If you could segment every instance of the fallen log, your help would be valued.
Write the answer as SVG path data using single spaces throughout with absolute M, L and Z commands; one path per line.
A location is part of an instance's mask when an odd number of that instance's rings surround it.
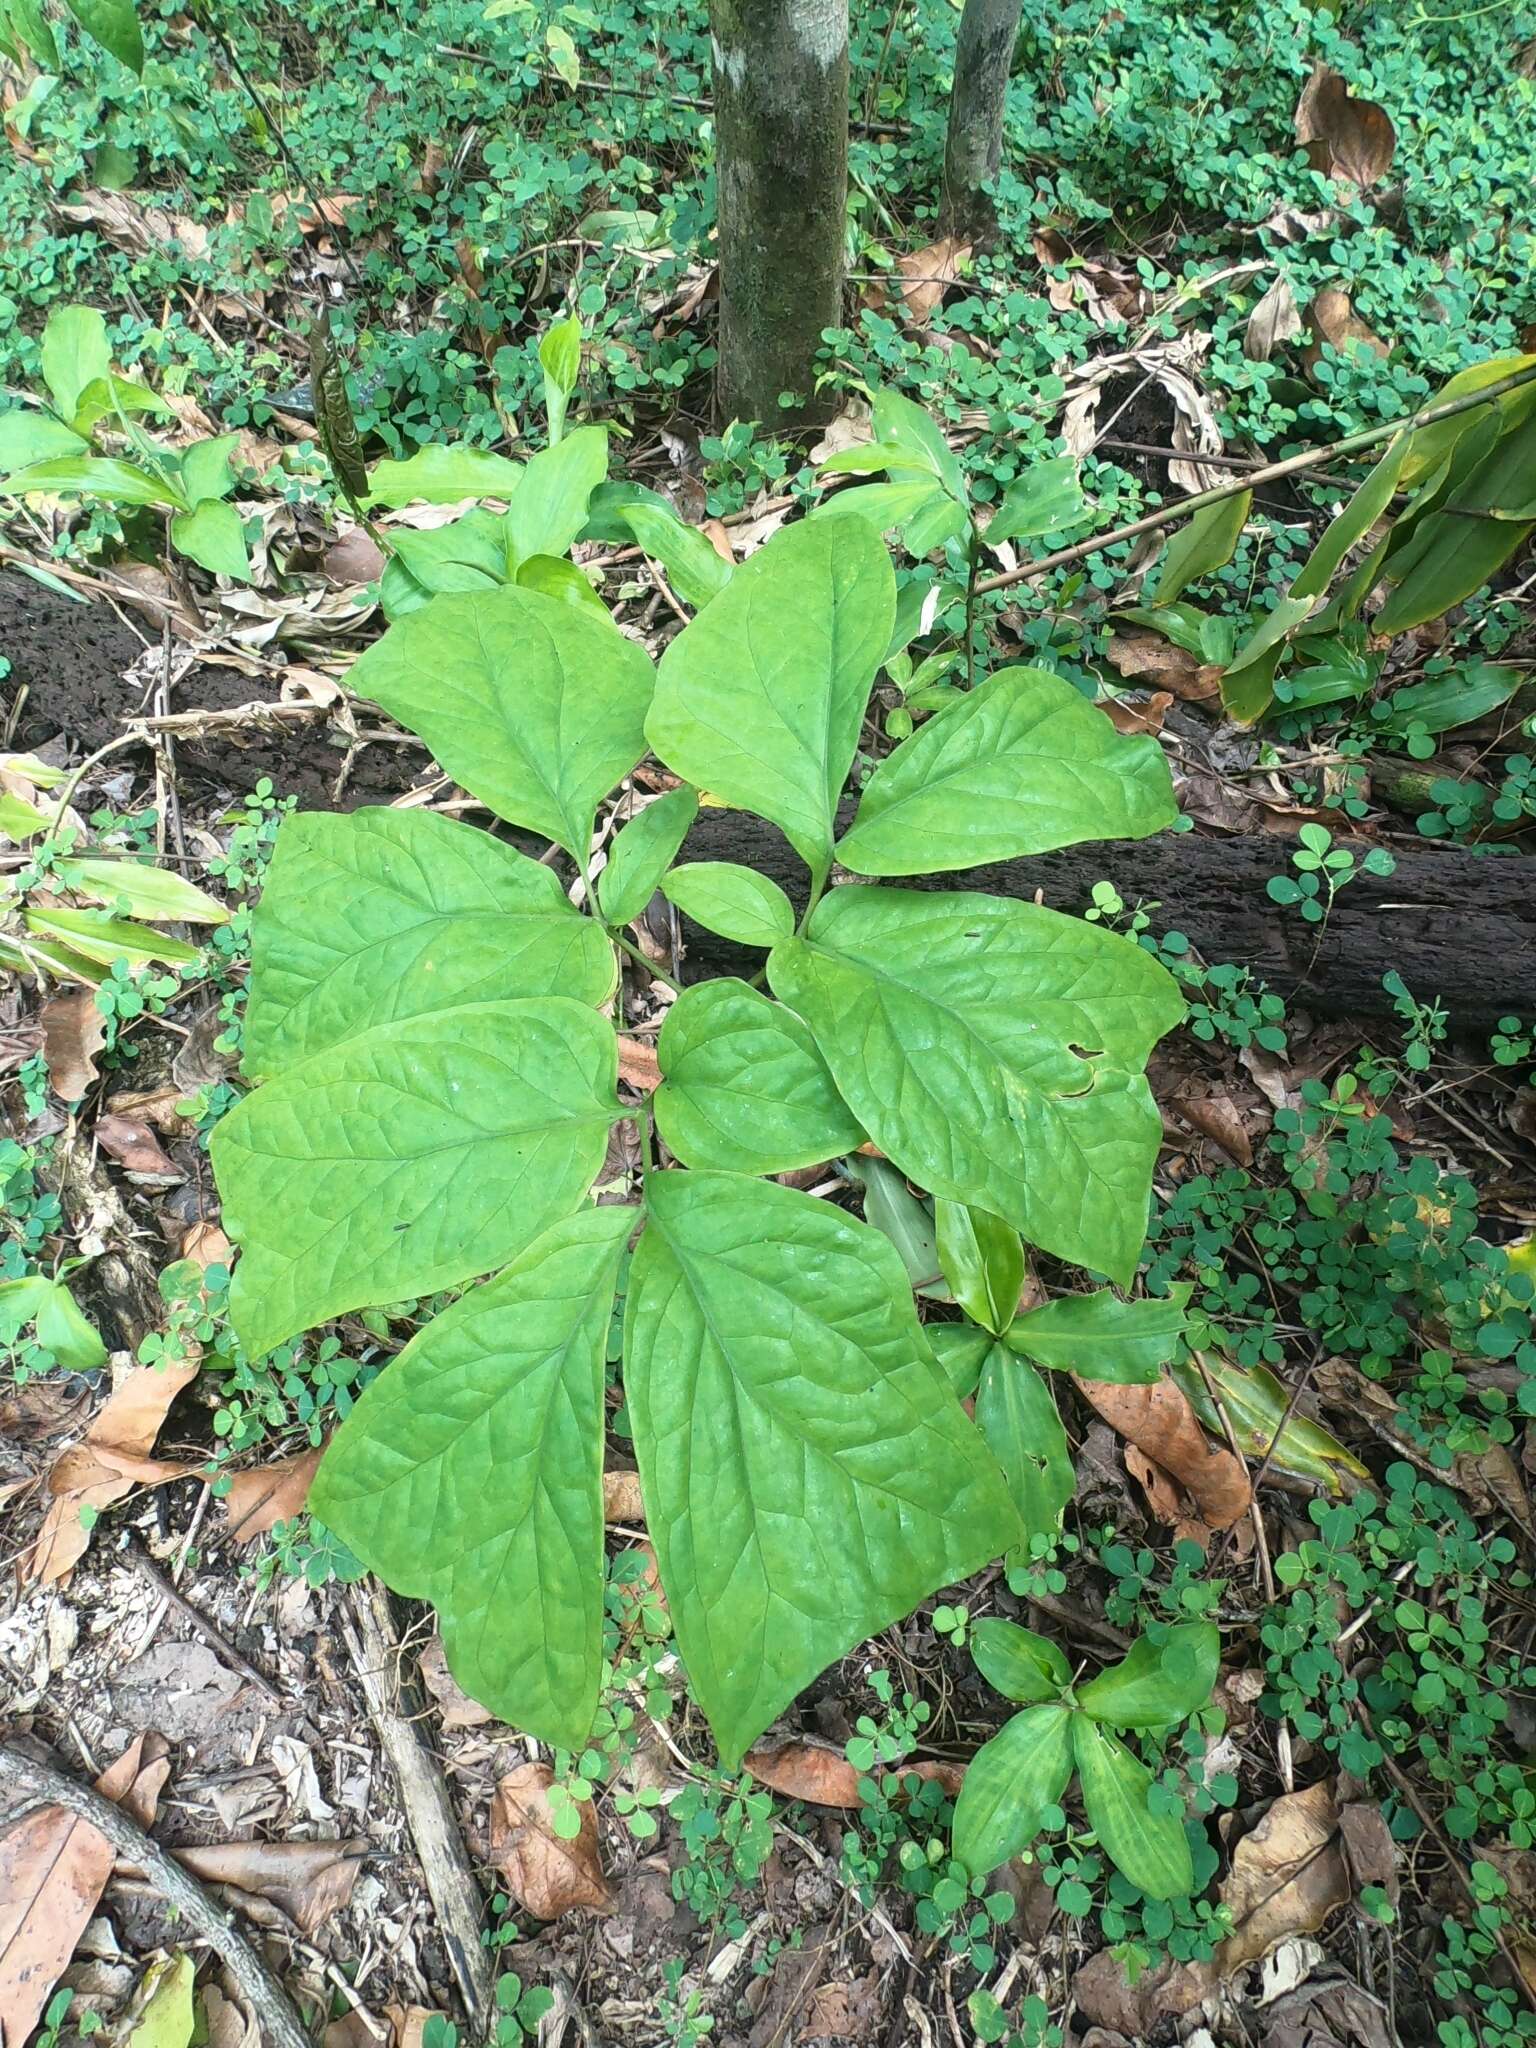
M 1288 871 L 1289 842 L 1263 834 L 1224 837 L 1166 833 L 1150 841 L 1094 844 L 949 875 L 919 876 L 896 886 L 973 890 L 1042 901 L 1054 909 L 1079 912 L 1089 905 L 1094 882 L 1110 881 L 1128 906 L 1146 905 L 1154 932 L 1181 931 L 1209 964 L 1229 962 L 1249 967 L 1287 1000 L 1329 1015 L 1390 1015 L 1394 1004 L 1381 982 L 1394 969 L 1419 1001 L 1440 998 L 1457 1030 L 1484 1031 L 1508 1014 L 1536 1018 L 1536 891 L 1531 858 L 1484 856 L 1458 849 L 1400 853 L 1390 878 L 1359 875 L 1341 888 L 1322 933 L 1265 893 L 1269 878 Z M 690 831 L 680 859 L 740 862 L 776 880 L 800 909 L 806 897 L 806 870 L 775 829 L 746 814 L 706 809 Z M 688 959 L 698 968 L 751 973 L 764 957 L 683 920 Z

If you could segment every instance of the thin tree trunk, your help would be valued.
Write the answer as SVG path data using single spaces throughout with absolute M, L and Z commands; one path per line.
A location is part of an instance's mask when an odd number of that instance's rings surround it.
M 944 218 L 947 231 L 974 241 L 986 240 L 996 227 L 991 191 L 1000 170 L 1007 85 L 1023 0 L 966 0 L 957 36 L 954 78 L 948 120 L 944 189 Z
M 769 430 L 826 416 L 833 401 L 817 403 L 813 363 L 824 329 L 841 325 L 847 173 L 848 101 L 848 0 L 710 0 L 716 120 L 721 303 L 717 402 L 722 418 L 756 419 Z

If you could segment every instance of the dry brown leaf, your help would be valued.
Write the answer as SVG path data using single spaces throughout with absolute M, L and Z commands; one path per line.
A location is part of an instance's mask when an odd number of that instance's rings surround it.
M 1186 1396 L 1167 1375 L 1148 1385 L 1117 1385 L 1072 1377 L 1081 1396 L 1121 1435 L 1180 1483 L 1192 1497 L 1201 1518 L 1213 1529 L 1227 1529 L 1247 1511 L 1253 1496 L 1246 1466 L 1228 1450 L 1210 1445 Z
M 1100 707 L 1118 732 L 1129 735 L 1144 733 L 1155 735 L 1161 733 L 1167 712 L 1175 701 L 1170 691 L 1156 691 L 1141 696 L 1112 699 L 1101 702 Z
M 605 1522 L 611 1524 L 644 1525 L 644 1509 L 638 1471 L 608 1470 L 603 1473 L 603 1509 Z
M 1233 1933 L 1217 1948 L 1216 1963 L 1226 1977 L 1260 1959 L 1286 1937 L 1315 1932 L 1335 1909 L 1349 1902 L 1351 1886 L 1339 1832 L 1339 1814 L 1331 1782 L 1323 1781 L 1304 1790 L 1280 1796 L 1234 1851 L 1230 1873 L 1221 1888 L 1221 1901 L 1232 1911 Z
M 174 246 L 194 262 L 207 256 L 209 241 L 208 227 L 195 220 L 140 203 L 125 192 L 90 188 L 79 193 L 71 203 L 56 205 L 55 212 L 72 223 L 94 226 L 119 246 L 135 254 L 162 253 Z
M 701 530 L 709 541 L 719 557 L 728 564 L 734 564 L 735 557 L 729 532 L 721 520 L 717 518 L 708 518 L 702 524 Z
M 47 1475 L 50 1503 L 25 1575 L 48 1584 L 61 1578 L 86 1551 L 90 1533 L 81 1523 L 81 1507 L 104 1508 L 125 1497 L 135 1486 L 160 1484 L 195 1472 L 196 1466 L 154 1460 L 147 1457 L 174 1398 L 197 1375 L 197 1362 L 133 1368 L 125 1375 L 89 1427 L 82 1442 L 62 1452 Z
M 97 1118 L 94 1128 L 96 1138 L 101 1147 L 129 1173 L 150 1175 L 163 1179 L 181 1180 L 187 1177 L 160 1145 L 147 1123 L 138 1118 L 119 1114 L 104 1114 Z
M 197 1126 L 181 1114 L 177 1106 L 186 1100 L 186 1091 L 177 1086 L 152 1090 L 128 1090 L 115 1092 L 106 1102 L 106 1109 L 114 1115 L 135 1118 L 170 1137 L 177 1138 L 195 1136 Z
M 654 1044 L 622 1035 L 618 1039 L 618 1069 L 620 1079 L 637 1092 L 649 1093 L 660 1085 L 660 1077 L 657 1052 Z
M 306 193 L 280 192 L 270 196 L 274 221 L 280 225 L 291 211 L 301 234 L 310 235 L 322 229 L 344 226 L 350 213 L 365 203 L 362 195 L 342 193 L 326 196 L 313 203 Z
M 1395 1906 L 1400 1892 L 1399 1851 L 1380 1807 L 1364 1801 L 1355 1801 L 1342 1806 L 1339 1817 L 1340 1834 L 1346 1862 L 1355 1893 L 1367 1884 L 1381 1886 Z
M 202 1987 L 199 1994 L 208 2048 L 261 2048 L 261 2036 L 255 2020 L 248 2011 L 213 1985 Z
M 418 1661 L 423 1681 L 440 1708 L 443 1728 L 450 1729 L 482 1726 L 495 1721 L 493 1714 L 463 1691 L 449 1669 L 440 1636 L 434 1638 L 423 1650 Z
M 910 323 L 925 326 L 939 306 L 949 285 L 957 280 L 960 265 L 971 256 L 972 244 L 951 235 L 897 259 L 897 269 L 904 281 L 901 290 L 902 309 Z
M 178 1848 L 172 1851 L 182 1866 L 205 1883 L 226 1885 L 275 1905 L 307 1936 L 314 1935 L 332 1914 L 345 1906 L 370 1845 L 364 1838 L 331 1841 L 270 1843 L 242 1841 Z
M 1303 322 L 1293 289 L 1287 276 L 1281 272 L 1256 305 L 1246 325 L 1244 336 L 1244 354 L 1251 360 L 1268 362 L 1277 348 L 1297 337 L 1303 330 Z
M 1189 1498 L 1165 1470 L 1133 1445 L 1128 1445 L 1123 1453 L 1126 1470 L 1142 1489 L 1153 1514 L 1173 1531 L 1175 1541 L 1192 1540 L 1208 1548 L 1211 1535 L 1208 1525 L 1199 1519 Z
M 23 2042 L 38 2024 L 47 2001 L 89 1923 L 114 1865 L 115 1850 L 90 1823 L 58 1807 L 44 1806 L 25 1815 L 0 1836 L 0 2013 L 7 2041 Z M 122 1806 L 142 1828 L 151 1824 L 169 1768 L 167 1744 L 156 1733 L 141 1734 L 99 1780 L 95 1789 Z
M 1190 2011 L 1212 1988 L 1214 1975 L 1210 1963 L 1184 1964 L 1162 1962 L 1152 1969 L 1139 1971 L 1133 1981 L 1124 1964 L 1106 1947 L 1077 1970 L 1072 1980 L 1072 1995 L 1083 2016 L 1113 2035 L 1139 2044 L 1163 2033 L 1159 2023 Z
M 1394 126 L 1383 108 L 1373 101 L 1352 96 L 1343 77 L 1324 62 L 1318 62 L 1304 87 L 1295 114 L 1295 134 L 1316 169 L 1363 192 L 1383 178 L 1394 160 L 1396 143 Z
M 191 1224 L 182 1238 L 180 1253 L 183 1258 L 190 1259 L 205 1272 L 214 1264 L 231 1265 L 233 1257 L 233 1247 L 219 1225 L 205 1221 Z
M 1114 632 L 1106 650 L 1109 661 L 1124 676 L 1152 681 L 1184 701 L 1204 701 L 1220 694 L 1221 665 L 1201 663 L 1197 656 L 1152 631 L 1130 630 Z
M 100 1076 L 93 1056 L 105 1043 L 106 1019 L 96 1005 L 94 990 L 82 989 L 52 997 L 43 1005 L 40 1017 L 44 1055 L 48 1066 L 51 1088 L 62 1102 L 80 1101 Z
M 1310 372 L 1320 359 L 1324 343 L 1342 350 L 1352 344 L 1360 344 L 1384 359 L 1390 354 L 1390 347 L 1356 316 L 1349 295 L 1335 287 L 1329 287 L 1318 293 L 1308 309 L 1307 323 L 1312 339 L 1301 358 L 1304 367 Z
M 1171 1098 L 1171 1107 L 1187 1122 L 1203 1135 L 1209 1138 L 1242 1167 L 1251 1166 L 1253 1158 L 1252 1143 L 1240 1112 L 1229 1095 L 1213 1089 L 1202 1095 L 1176 1095 Z
M 778 1743 L 763 1743 L 754 1747 L 743 1760 L 743 1768 L 782 1796 L 829 1808 L 846 1809 L 860 1806 L 859 1773 L 839 1750 L 809 1739 L 791 1738 Z M 904 1762 L 886 1775 L 888 1783 L 910 1776 L 939 1783 L 950 1798 L 957 1797 L 965 1774 L 965 1765 L 927 1759 Z
M 278 1522 L 291 1520 L 302 1511 L 325 1449 L 321 1446 L 266 1465 L 234 1473 L 225 1502 L 227 1513 L 226 1535 L 234 1542 L 245 1543 L 270 1532 Z
M 500 1779 L 492 1801 L 490 1817 L 490 1854 L 516 1901 L 538 1920 L 552 1921 L 578 1906 L 605 1913 L 612 1909 L 612 1896 L 601 1868 L 595 1811 L 591 1800 L 579 1803 L 580 1828 L 575 1840 L 565 1841 L 554 1831 L 548 1794 L 555 1777 L 552 1768 L 544 1762 L 523 1763 Z

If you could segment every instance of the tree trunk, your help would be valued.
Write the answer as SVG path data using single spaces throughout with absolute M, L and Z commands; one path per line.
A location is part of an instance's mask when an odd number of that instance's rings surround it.
M 813 365 L 824 329 L 841 325 L 846 201 L 848 113 L 848 0 L 711 0 L 720 264 L 720 342 L 716 400 L 722 419 L 759 420 L 767 431 L 827 416 L 832 403 L 817 404 Z M 793 394 L 792 406 L 779 403 L 785 392 Z
M 944 182 L 944 220 L 947 232 L 975 242 L 987 240 L 996 226 L 991 190 L 1000 171 L 1006 98 L 1011 63 L 1023 0 L 966 0 L 957 36 L 954 78 L 949 109 Z

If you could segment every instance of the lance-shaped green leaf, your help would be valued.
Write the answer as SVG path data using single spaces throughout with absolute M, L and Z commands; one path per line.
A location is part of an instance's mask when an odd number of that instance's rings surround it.
M 648 1182 L 648 1222 L 630 1273 L 625 1381 L 645 1504 L 680 1652 L 727 1767 L 820 1670 L 942 1586 L 964 1576 L 1017 1541 L 1018 1527 L 1000 1477 L 924 1344 L 899 1261 L 883 1237 L 827 1204 L 777 1185 L 724 1174 L 664 1173 Z
M 1203 1707 L 1210 1699 L 1220 1668 L 1220 1635 L 1214 1624 L 1192 1621 L 1166 1628 L 1157 1642 L 1142 1635 L 1123 1659 L 1078 1689 L 1078 1703 L 1084 1712 L 1114 1728 L 1165 1730 Z
M 1045 1638 L 1001 1617 L 986 1617 L 972 1624 L 971 1645 L 974 1661 L 987 1682 L 1005 1697 L 1016 1702 L 1037 1703 L 1055 1699 L 1071 1684 L 1072 1670 L 1059 1647 Z
M 310 1507 L 393 1590 L 437 1606 L 448 1665 L 469 1695 L 509 1724 L 554 1746 L 579 1748 L 596 1711 L 602 1667 L 603 1531 L 602 1478 L 604 1359 L 616 1273 L 636 1210 L 611 1206 L 586 1209 L 546 1231 L 506 1269 L 431 1321 L 368 1388 L 332 1440 L 310 1494 Z
M 727 862 L 686 863 L 664 878 L 663 889 L 671 903 L 701 926 L 743 944 L 770 948 L 794 932 L 795 916 L 789 898 L 775 881 L 741 865 Z
M 1218 1439 L 1224 1438 L 1228 1425 L 1245 1455 L 1271 1463 L 1276 1470 L 1318 1484 L 1336 1496 L 1372 1482 L 1369 1470 L 1330 1432 L 1308 1416 L 1294 1410 L 1289 1390 L 1264 1367 L 1244 1367 L 1218 1353 L 1204 1354 L 1204 1373 L 1189 1361 L 1173 1364 L 1173 1377 L 1189 1399 L 1203 1425 Z M 1223 1413 L 1218 1415 L 1211 1388 L 1221 1402 Z
M 862 1190 L 864 1219 L 892 1242 L 901 1258 L 913 1290 L 931 1300 L 948 1301 L 952 1296 L 939 1264 L 932 1204 L 914 1195 L 905 1178 L 888 1160 L 862 1153 L 851 1155 L 842 1162 L 842 1171 Z
M 665 570 L 677 597 L 697 611 L 701 609 L 723 590 L 733 572 L 733 563 L 720 555 L 703 532 L 684 523 L 663 495 L 626 481 L 599 485 L 588 504 L 588 521 L 580 538 L 623 543 L 635 542 Z
M 963 503 L 966 495 L 965 477 L 958 457 L 949 444 L 939 424 L 926 409 L 893 387 L 880 386 L 871 393 L 871 418 L 876 439 L 906 451 L 916 464 L 932 473 L 952 496 Z
M 67 0 L 68 9 L 90 35 L 122 63 L 137 74 L 143 71 L 145 56 L 141 34 L 133 0 Z
M 737 979 L 723 978 L 687 988 L 670 1009 L 657 1046 L 662 1082 L 652 1097 L 657 1126 L 670 1149 L 685 1165 L 767 1175 L 828 1160 L 862 1142 L 864 1136 L 837 1094 L 826 1066 L 802 1020 Z
M 624 825 L 615 838 L 597 887 L 603 920 L 611 925 L 628 924 L 643 913 L 671 864 L 698 812 L 697 792 L 685 786 L 660 796 Z
M 859 874 L 880 875 L 931 873 L 1044 852 L 1090 839 L 1145 837 L 1170 825 L 1178 814 L 1165 757 L 1156 740 L 1118 735 L 1108 719 L 1069 683 L 1040 669 L 1003 669 L 923 725 L 882 763 L 864 790 L 853 825 L 837 847 L 838 861 Z
M 1363 483 L 1325 531 L 1290 587 L 1291 597 L 1317 597 L 1327 591 L 1346 555 L 1369 531 L 1390 506 L 1411 438 L 1401 433 L 1395 437 Z
M 371 466 L 369 501 L 376 506 L 396 508 L 415 502 L 450 504 L 473 498 L 510 499 L 521 481 L 524 466 L 488 449 L 461 445 L 430 444 L 420 447 L 406 460 L 383 459 Z
M 18 495 L 35 493 L 78 495 L 116 505 L 153 506 L 174 510 L 186 509 L 179 488 L 139 465 L 113 457 L 65 456 L 33 464 L 6 479 L 6 492 Z
M 953 1845 L 955 1856 L 973 1876 L 984 1876 L 1024 1851 L 1041 1831 L 1047 1808 L 1060 1805 L 1073 1769 L 1072 1721 L 1075 1717 L 1065 1705 L 1041 1704 L 1017 1714 L 969 1762 L 954 1810 Z
M 1452 490 L 1445 504 L 1418 521 L 1398 552 L 1389 556 L 1388 573 L 1395 586 L 1372 623 L 1375 631 L 1395 634 L 1440 615 L 1487 582 L 1536 526 L 1536 519 L 1527 516 L 1536 466 L 1536 416 L 1536 411 L 1505 433 Z
M 1154 1813 L 1147 1802 L 1153 1786 L 1152 1776 L 1123 1743 L 1083 1713 L 1072 1716 L 1073 1746 L 1086 1816 L 1106 1854 L 1122 1873 L 1152 1899 L 1187 1897 L 1194 1885 L 1193 1863 L 1181 1814 Z
M 1130 941 L 1038 906 L 979 895 L 845 887 L 822 899 L 801 938 L 780 944 L 768 961 L 771 987 L 808 1022 L 844 1102 L 881 1150 L 921 1187 L 1001 1216 L 1046 1250 L 1127 1282 L 1144 1238 L 1151 1174 L 1162 1127 L 1141 1070 L 1152 1044 L 1179 1021 L 1184 1009 L 1171 975 Z
M 0 415 L 0 487 L 10 474 L 35 463 L 82 454 L 89 448 L 85 438 L 45 411 L 17 408 Z
M 537 555 L 563 556 L 586 524 L 588 502 L 607 471 L 607 437 L 605 427 L 590 425 L 578 428 L 531 459 L 525 467 L 504 519 L 513 566 Z
M 596 804 L 637 762 L 645 750 L 644 719 L 652 688 L 652 668 L 644 651 L 590 611 L 534 591 L 511 585 L 477 594 L 447 596 L 399 621 L 354 664 L 350 684 L 424 739 L 445 771 L 504 819 L 545 835 L 583 862 L 587 858 Z
M 136 917 L 218 925 L 229 922 L 230 910 L 182 876 L 146 861 L 121 858 L 87 856 L 59 858 L 52 863 L 51 873 L 74 892 Z
M 610 1025 L 592 1010 L 564 997 L 472 1005 L 375 1028 L 302 1062 L 245 1098 L 216 1128 L 210 1145 L 228 1233 L 242 1249 L 232 1289 L 232 1319 L 248 1355 L 260 1356 L 288 1337 L 351 1309 L 431 1293 L 500 1266 L 575 1207 L 602 1167 L 610 1124 L 621 1114 L 615 1095 L 617 1045 Z
M 956 1302 L 971 1318 L 989 1332 L 1000 1335 L 1014 1319 L 1025 1277 L 1024 1251 L 1017 1229 L 983 1210 L 938 1198 L 933 1206 L 939 1260 Z
M 480 1002 L 558 994 L 597 1006 L 612 994 L 616 979 L 613 949 L 599 928 L 573 910 L 552 871 L 472 827 L 424 811 L 366 807 L 349 815 L 300 812 L 284 821 L 252 927 L 252 972 L 244 1041 L 246 1072 L 267 1075 L 377 1025 Z
M 174 515 L 171 522 L 171 541 L 177 550 L 213 575 L 223 575 L 234 581 L 250 581 L 251 568 L 242 522 L 236 506 L 210 497 L 196 504 L 192 510 Z
M 1205 507 L 1174 532 L 1164 555 L 1147 602 L 1158 607 L 1173 604 L 1187 585 L 1224 565 L 1234 552 L 1252 505 L 1252 490 L 1245 490 L 1226 500 Z
M 80 1309 L 67 1285 L 56 1281 L 45 1284 L 45 1291 L 36 1309 L 36 1335 L 39 1343 L 54 1355 L 59 1364 L 72 1371 L 84 1372 L 95 1371 L 107 1363 L 109 1353 L 100 1335 Z
M 990 1332 L 968 1323 L 925 1324 L 924 1333 L 957 1398 L 963 1401 L 971 1399 L 976 1392 L 983 1366 L 995 1342 Z
M 1032 1365 L 995 1341 L 982 1362 L 975 1406 L 976 1422 L 1004 1473 L 1028 1541 L 1038 1535 L 1054 1538 L 1060 1531 L 1064 1509 L 1075 1495 L 1076 1477 L 1069 1444 L 1050 1388 Z
M 879 536 L 863 524 L 804 522 L 783 530 L 736 568 L 728 585 L 670 644 L 662 659 L 646 731 L 653 750 L 677 774 L 725 802 L 776 823 L 816 875 L 824 875 L 830 862 L 836 803 L 853 758 L 872 680 L 889 644 L 895 601 L 894 572 Z
M 93 382 L 111 376 L 111 352 L 104 315 L 94 307 L 75 305 L 54 308 L 47 320 L 41 342 L 41 364 L 44 381 L 58 411 L 65 421 L 73 421 L 84 393 Z
M 118 959 L 127 960 L 136 967 L 151 959 L 173 967 L 193 968 L 199 959 L 198 948 L 145 926 L 94 911 L 32 906 L 23 913 L 26 929 L 64 940 L 73 951 L 88 960 L 108 966 Z
M 1184 1326 L 1191 1285 L 1181 1282 L 1172 1288 L 1168 1297 L 1125 1301 L 1106 1289 L 1091 1294 L 1062 1296 L 1020 1316 L 1008 1332 L 1007 1343 L 1042 1366 L 1116 1384 L 1151 1383 L 1176 1354 Z

